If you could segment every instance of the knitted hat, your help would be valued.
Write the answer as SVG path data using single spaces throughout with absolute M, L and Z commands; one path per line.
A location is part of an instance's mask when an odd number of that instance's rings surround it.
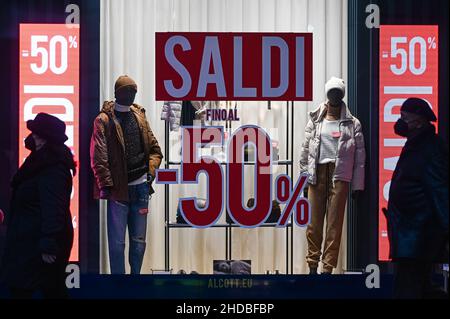
M 325 89 L 326 95 L 332 89 L 340 89 L 345 97 L 345 82 L 344 80 L 333 76 L 330 79 L 325 85 Z
M 412 97 L 414 98 L 409 98 L 403 103 L 401 107 L 401 111 L 405 112 L 412 113 L 419 115 L 425 118 L 427 121 L 432 122 L 436 122 L 437 120 L 436 116 L 432 110 L 429 104 L 425 100 L 418 98 L 416 98 Z
M 121 75 L 123 76 L 119 76 L 115 83 L 114 90 L 115 88 L 115 92 L 119 91 L 121 89 L 129 86 L 133 87 L 136 92 L 137 90 L 137 85 L 135 81 L 130 77 L 126 75 Z

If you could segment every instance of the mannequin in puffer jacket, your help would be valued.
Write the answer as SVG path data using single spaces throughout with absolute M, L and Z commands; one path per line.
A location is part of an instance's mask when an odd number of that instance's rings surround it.
M 321 255 L 323 266 L 322 274 L 331 274 L 333 269 L 337 266 L 346 203 L 349 190 L 351 184 L 355 195 L 364 189 L 365 152 L 363 135 L 360 122 L 350 112 L 343 100 L 345 93 L 345 82 L 341 79 L 333 77 L 326 83 L 327 101 L 309 114 L 310 118 L 305 129 L 305 140 L 302 145 L 300 160 L 300 173 L 308 174 L 308 197 L 312 207 L 311 220 L 306 232 L 308 247 L 307 262 L 310 269 L 310 274 L 316 274 Z M 324 248 L 322 256 L 323 230 L 325 216 L 327 221 Z
M 164 120 L 169 122 L 169 127 L 170 131 L 177 131 L 179 130 L 181 114 L 182 105 L 182 101 L 165 101 L 162 108 L 161 116 L 161 120 Z
M 170 131 L 179 131 L 179 127 L 184 124 L 182 122 L 181 124 L 183 101 L 165 101 L 162 107 L 161 120 L 169 121 L 169 127 Z M 200 120 L 203 126 L 205 123 L 205 115 L 206 109 L 218 108 L 220 102 L 216 101 L 189 101 L 194 110 L 192 120 Z

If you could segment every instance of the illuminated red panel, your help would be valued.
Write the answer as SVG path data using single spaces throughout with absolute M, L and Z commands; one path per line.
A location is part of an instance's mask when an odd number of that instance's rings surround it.
M 71 148 L 79 167 L 79 47 L 79 25 L 71 24 L 20 24 L 20 43 L 19 58 L 20 62 L 19 113 L 19 166 L 29 153 L 24 146 L 23 140 L 30 133 L 26 127 L 26 121 L 34 118 L 39 112 L 45 112 L 56 116 L 66 123 L 66 133 L 69 139 L 65 144 Z M 71 261 L 78 261 L 79 223 L 79 203 L 78 174 L 74 179 L 71 206 L 72 219 L 74 228 L 74 243 L 71 255 Z
M 155 86 L 156 100 L 231 100 L 264 101 L 271 100 L 288 101 L 292 100 L 301 101 L 311 101 L 313 94 L 312 86 L 313 80 L 313 33 L 262 33 L 248 32 L 244 33 L 216 32 L 157 32 L 155 36 L 155 47 L 159 49 L 155 53 Z
M 423 25 L 384 25 L 380 27 L 379 70 L 379 98 L 379 203 L 379 227 L 378 231 L 379 245 L 379 260 L 389 260 L 389 246 L 386 221 L 381 209 L 387 206 L 388 195 L 391 178 L 403 146 L 406 140 L 401 138 L 394 133 L 393 127 L 400 115 L 400 106 L 407 97 L 418 97 L 427 100 L 432 107 L 436 115 L 438 115 L 438 27 Z

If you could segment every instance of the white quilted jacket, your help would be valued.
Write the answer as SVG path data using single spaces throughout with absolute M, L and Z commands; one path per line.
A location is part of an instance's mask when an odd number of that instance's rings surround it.
M 340 135 L 337 150 L 335 164 L 335 171 L 333 177 L 333 181 L 337 180 L 351 182 L 353 190 L 364 190 L 365 160 L 365 152 L 364 139 L 360 122 L 350 112 L 344 102 L 341 108 L 341 118 L 339 124 Z M 309 113 L 310 118 L 305 129 L 305 139 L 302 144 L 300 158 L 300 173 L 306 173 L 309 175 L 308 182 L 314 186 L 317 181 L 316 172 L 319 156 L 321 136 L 320 135 L 322 123 L 326 113 L 326 106 L 323 102 L 317 109 Z

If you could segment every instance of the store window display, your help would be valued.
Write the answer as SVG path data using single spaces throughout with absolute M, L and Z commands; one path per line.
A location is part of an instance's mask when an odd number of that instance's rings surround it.
M 351 114 L 343 99 L 345 95 L 345 81 L 339 78 L 333 77 L 325 84 L 327 100 L 316 109 L 309 113 L 309 120 L 305 129 L 305 139 L 302 145 L 300 157 L 300 173 L 309 174 L 307 195 L 312 207 L 311 220 L 306 232 L 308 251 L 306 258 L 311 274 L 316 274 L 321 256 L 323 265 L 322 274 L 331 274 L 333 269 L 337 266 L 346 203 L 350 187 L 356 197 L 364 188 L 365 150 L 363 132 L 359 120 Z M 324 222 L 326 218 L 326 231 L 324 235 Z

